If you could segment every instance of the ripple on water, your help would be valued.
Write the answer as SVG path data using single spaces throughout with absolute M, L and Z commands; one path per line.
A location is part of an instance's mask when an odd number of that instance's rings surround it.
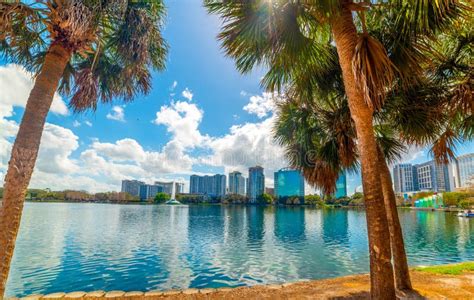
M 367 234 L 364 211 L 346 210 L 322 210 L 299 208 L 275 208 L 224 206 L 186 206 L 178 207 L 162 206 L 26 203 L 7 289 L 7 296 L 79 290 L 145 290 L 179 288 L 208 288 L 275 283 L 305 279 L 317 279 L 368 271 Z M 415 265 L 454 262 L 474 259 L 474 223 L 446 213 L 409 211 L 403 209 L 400 213 L 410 264 Z

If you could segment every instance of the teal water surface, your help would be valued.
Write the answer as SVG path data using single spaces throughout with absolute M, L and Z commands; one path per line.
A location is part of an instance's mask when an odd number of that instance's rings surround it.
M 235 286 L 285 282 L 303 279 L 316 279 L 368 272 L 368 253 L 365 214 L 362 210 L 258 207 L 232 206 L 166 206 L 48 203 L 26 203 L 7 288 L 7 296 L 22 296 L 35 293 L 104 290 L 141 290 Z M 400 210 L 400 217 L 404 232 L 410 265 L 425 265 L 474 260 L 474 219 L 458 218 L 453 213 Z

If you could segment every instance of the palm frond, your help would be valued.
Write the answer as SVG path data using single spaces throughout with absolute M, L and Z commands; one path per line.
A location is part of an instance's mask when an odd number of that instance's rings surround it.
M 98 94 L 99 85 L 98 79 L 90 68 L 85 68 L 78 71 L 75 75 L 75 82 L 73 94 L 69 105 L 75 113 L 82 112 L 88 110 L 96 110 L 97 106 Z
M 395 77 L 394 73 L 395 67 L 389 58 L 384 47 L 379 41 L 367 34 L 360 34 L 358 40 L 353 59 L 353 70 L 356 81 L 360 83 L 367 105 L 374 110 L 379 110 L 382 106 L 388 90 L 391 86 Z
M 438 164 L 447 164 L 457 156 L 455 156 L 456 144 L 460 141 L 458 134 L 452 128 L 448 127 L 444 131 L 433 144 L 430 150 L 430 152 L 433 156 L 435 160 Z

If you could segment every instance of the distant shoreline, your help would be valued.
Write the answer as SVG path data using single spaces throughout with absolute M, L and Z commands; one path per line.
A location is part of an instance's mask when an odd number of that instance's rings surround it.
M 331 209 L 344 209 L 365 210 L 365 206 L 357 206 L 327 205 L 323 206 L 303 204 L 297 205 L 271 204 L 264 205 L 262 204 L 236 203 L 184 203 L 180 205 L 199 206 L 213 206 L 217 205 L 222 206 L 246 206 L 253 207 L 251 206 L 272 207 L 303 207 L 308 208 Z M 33 203 L 62 203 L 85 204 L 106 204 L 129 205 L 148 205 L 153 206 L 168 205 L 164 203 L 157 203 L 138 201 L 125 201 L 121 202 L 101 201 L 82 201 L 60 200 L 30 200 L 28 199 L 24 202 Z M 422 208 L 402 206 L 398 206 L 397 208 L 402 209 L 406 209 L 422 211 L 432 211 L 455 212 L 464 211 L 460 208 Z M 1 204 L 2 199 L 0 199 Z

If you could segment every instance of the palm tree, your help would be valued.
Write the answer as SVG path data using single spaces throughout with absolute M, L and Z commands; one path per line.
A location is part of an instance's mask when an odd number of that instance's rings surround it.
M 26 190 L 31 178 L 37 156 L 46 117 L 51 105 L 54 93 L 58 90 L 65 95 L 71 95 L 70 107 L 76 112 L 96 108 L 98 101 L 106 103 L 117 97 L 130 102 L 137 93 L 148 93 L 151 83 L 150 69 L 160 70 L 164 68 L 167 46 L 161 35 L 162 23 L 165 10 L 162 0 L 133 1 L 129 0 L 111 1 L 87 0 L 45 0 L 43 1 L 4 1 L 0 3 L 0 52 L 7 61 L 23 65 L 27 69 L 36 72 L 35 84 L 29 96 L 26 107 L 12 151 L 4 186 L 3 203 L 0 209 L 0 298 L 4 293 L 21 217 Z
M 293 168 L 300 169 L 309 183 L 318 187 L 326 194 L 333 193 L 337 178 L 342 171 L 355 171 L 359 166 L 356 146 L 356 136 L 354 127 L 345 98 L 336 98 L 327 103 L 323 109 L 319 103 L 318 108 L 308 108 L 300 104 L 296 104 L 292 101 L 281 102 L 278 106 L 277 117 L 274 131 L 276 140 L 286 149 L 286 156 Z M 376 138 L 378 146 L 380 178 L 383 190 L 384 203 L 389 226 L 391 248 L 393 257 L 396 285 L 397 289 L 408 291 L 412 288 L 401 227 L 398 216 L 395 194 L 392 187 L 391 175 L 387 163 L 399 157 L 404 148 L 403 144 L 396 139 L 396 133 L 392 126 L 382 125 L 376 125 Z
M 431 1 L 421 0 L 363 1 L 354 2 L 350 0 L 296 1 L 265 0 L 247 1 L 228 1 L 206 0 L 205 4 L 210 12 L 220 14 L 223 20 L 222 30 L 219 37 L 222 41 L 226 54 L 234 58 L 240 71 L 247 72 L 257 64 L 263 64 L 271 70 L 261 82 L 267 87 L 280 89 L 286 82 L 302 80 L 301 73 L 310 72 L 313 77 L 324 77 L 327 67 L 332 64 L 328 58 L 328 46 L 331 42 L 335 43 L 351 116 L 354 123 L 357 136 L 366 206 L 369 243 L 371 278 L 371 296 L 377 299 L 391 299 L 395 298 L 390 248 L 390 242 L 384 237 L 388 229 L 387 217 L 384 211 L 383 194 L 378 168 L 378 154 L 373 125 L 373 113 L 382 106 L 386 95 L 385 90 L 393 84 L 395 72 L 402 72 L 409 69 L 417 70 L 410 65 L 417 65 L 417 47 L 413 47 L 420 35 L 430 35 L 448 24 L 450 20 L 458 14 L 462 5 L 456 0 Z M 387 51 L 378 40 L 370 35 L 368 26 L 372 17 L 377 23 L 392 24 L 398 28 L 398 37 L 391 38 L 393 59 L 388 58 Z M 391 23 L 386 23 L 385 19 L 391 17 Z

